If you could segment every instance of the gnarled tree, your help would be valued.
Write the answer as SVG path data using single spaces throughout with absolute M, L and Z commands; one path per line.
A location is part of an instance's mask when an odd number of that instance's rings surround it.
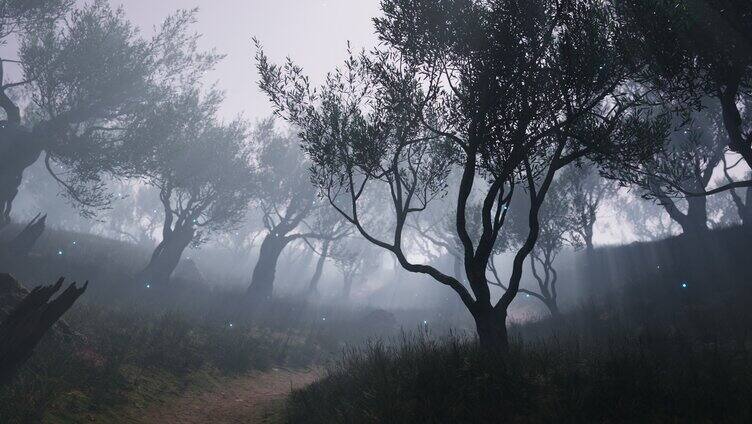
M 318 232 L 327 230 L 323 228 L 315 229 L 305 222 L 321 205 L 317 198 L 315 187 L 311 184 L 308 173 L 309 163 L 300 148 L 298 139 L 293 134 L 284 134 L 274 129 L 274 120 L 268 119 L 260 123 L 254 136 L 257 145 L 258 185 L 257 202 L 263 214 L 263 224 L 266 230 L 266 234 L 260 246 L 258 260 L 254 268 L 248 290 L 249 295 L 253 300 L 268 299 L 272 297 L 277 264 L 281 253 L 292 242 L 307 239 L 330 239 L 334 235 Z
M 152 142 L 145 144 L 134 157 L 140 162 L 133 167 L 145 182 L 159 190 L 159 196 L 163 209 L 162 239 L 155 249 L 147 266 L 138 276 L 143 284 L 166 283 L 179 262 L 184 250 L 190 245 L 199 245 L 214 233 L 233 230 L 244 217 L 248 205 L 254 192 L 253 175 L 246 138 L 247 127 L 240 119 L 227 124 L 219 121 L 216 115 L 222 96 L 212 90 L 204 97 L 194 89 L 174 97 L 155 109 L 154 119 L 162 124 L 146 125 L 151 130 L 161 125 Z
M 348 59 L 344 68 L 331 74 L 323 86 L 313 91 L 300 68 L 291 63 L 281 67 L 271 64 L 261 51 L 258 55 L 262 89 L 269 95 L 278 113 L 301 128 L 302 143 L 313 164 L 313 179 L 332 204 L 370 242 L 393 253 L 405 270 L 427 275 L 455 291 L 474 318 L 481 345 L 490 348 L 505 348 L 508 342 L 506 328 L 507 310 L 519 291 L 523 262 L 535 246 L 539 230 L 538 213 L 557 171 L 580 158 L 599 152 L 606 154 L 607 135 L 632 101 L 618 91 L 631 69 L 624 65 L 613 43 L 615 31 L 608 13 L 598 1 L 511 0 L 493 1 L 450 0 L 430 1 L 389 0 L 382 2 L 383 17 L 376 19 L 377 31 L 384 45 L 381 51 Z M 456 213 L 454 231 L 462 246 L 464 274 L 468 285 L 430 265 L 411 262 L 403 248 L 403 236 L 408 217 L 423 212 L 434 198 L 445 194 L 445 181 L 451 168 L 463 175 L 450 203 Z M 507 291 L 498 299 L 492 298 L 486 271 L 515 186 L 524 185 L 530 198 L 528 236 L 516 253 Z M 387 193 L 394 224 L 387 229 L 371 227 L 361 219 L 364 193 L 382 187 Z M 472 194 L 480 198 L 479 235 L 473 239 L 468 226 L 468 210 Z
M 666 210 L 669 216 L 681 226 L 684 234 L 699 235 L 708 230 L 708 198 L 704 195 L 688 195 L 684 193 L 704 193 L 711 183 L 714 172 L 725 156 L 727 148 L 719 117 L 711 111 L 693 113 L 691 119 L 683 125 L 665 116 L 656 119 L 657 125 L 663 129 L 657 129 L 653 136 L 657 138 L 665 137 L 666 142 L 660 142 L 661 148 L 649 160 L 639 163 L 615 163 L 609 176 L 617 179 L 622 183 L 640 189 L 645 199 L 653 199 Z

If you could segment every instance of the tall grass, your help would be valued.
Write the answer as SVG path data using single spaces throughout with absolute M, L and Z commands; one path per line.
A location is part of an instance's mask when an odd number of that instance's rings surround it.
M 327 378 L 293 394 L 288 403 L 287 418 L 290 423 L 622 423 L 752 422 L 752 356 L 749 349 L 733 350 L 695 344 L 681 336 L 642 337 L 615 335 L 600 340 L 600 344 L 584 344 L 576 339 L 551 339 L 527 344 L 517 339 L 506 356 L 482 350 L 474 340 L 455 336 L 437 340 L 422 336 L 405 338 L 398 344 L 373 343 L 348 351 L 339 362 L 330 367 Z
M 595 267 L 592 283 L 608 283 L 608 288 L 583 305 L 568 312 L 561 321 L 548 319 L 512 324 L 510 331 L 514 338 L 510 351 L 506 355 L 482 350 L 473 338 L 464 336 L 432 337 L 425 334 L 409 335 L 390 343 L 376 342 L 350 349 L 330 367 L 328 377 L 291 395 L 287 405 L 287 420 L 291 423 L 745 423 L 752 422 L 752 282 L 749 277 L 747 233 L 725 230 L 708 235 L 713 241 L 706 246 L 695 240 L 676 238 L 656 243 L 606 249 L 580 266 Z M 724 261 L 716 260 L 719 252 L 727 256 Z

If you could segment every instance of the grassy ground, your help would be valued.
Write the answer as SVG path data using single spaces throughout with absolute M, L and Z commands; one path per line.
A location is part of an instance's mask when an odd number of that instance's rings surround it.
M 168 286 L 147 288 L 132 278 L 147 255 L 134 246 L 92 236 L 48 230 L 28 258 L 0 261 L 0 270 L 10 272 L 29 287 L 49 283 L 62 274 L 69 280 L 91 280 L 90 288 L 64 318 L 77 335 L 69 337 L 51 333 L 45 337 L 11 386 L 0 387 L 0 423 L 133 422 L 142 409 L 186 393 L 216 386 L 216 382 L 225 382 L 274 367 L 298 368 L 325 361 L 339 351 L 343 340 L 352 340 L 372 334 L 359 325 L 369 312 L 323 305 L 307 305 L 303 299 L 279 299 L 265 305 L 248 304 L 240 290 L 222 290 L 188 281 L 177 281 Z
M 101 422 L 131 422 L 124 411 L 136 410 L 182 392 L 186 389 L 245 374 L 253 370 L 265 370 L 274 365 L 303 366 L 322 358 L 322 346 L 315 337 L 280 335 L 241 322 L 222 327 L 173 312 L 160 315 L 133 311 L 118 311 L 85 304 L 72 310 L 67 316 L 69 325 L 81 334 L 77 337 L 46 337 L 21 372 L 14 385 L 0 389 L 0 423 L 50 422 L 55 423 L 90 421 Z
M 710 245 L 682 239 L 610 249 L 582 266 L 601 266 L 590 284 L 609 282 L 609 290 L 556 321 L 548 319 L 511 326 L 515 339 L 507 355 L 484 352 L 471 337 L 406 336 L 392 344 L 374 343 L 352 349 L 330 367 L 328 377 L 304 389 L 293 393 L 286 407 L 288 423 L 648 423 L 752 423 L 752 280 L 748 263 L 748 244 L 739 230 L 726 230 L 713 234 Z M 722 252 L 726 259 L 716 261 L 708 246 Z
M 109 241 L 52 231 L 30 258 L 0 265 L 31 284 L 48 283 L 57 275 L 94 279 L 89 291 L 65 318 L 78 335 L 72 337 L 48 335 L 12 385 L 0 389 L 0 423 L 140 422 L 146 412 L 181 399 L 203 399 L 201 393 L 216 393 L 218 387 L 252 387 L 249 377 L 277 367 L 301 368 L 314 364 L 328 364 L 328 377 L 293 394 L 287 403 L 273 403 L 290 423 L 521 422 L 641 422 L 752 422 L 752 309 L 752 293 L 744 237 L 730 229 L 714 234 L 713 247 L 723 250 L 723 261 L 703 254 L 694 241 L 675 240 L 604 250 L 578 267 L 589 274 L 592 284 L 608 282 L 606 291 L 556 322 L 549 319 L 513 325 L 514 345 L 507 355 L 484 353 L 468 335 L 444 336 L 440 321 L 431 320 L 431 333 L 391 336 L 432 312 L 418 311 L 389 312 L 310 304 L 301 299 L 278 299 L 266 305 L 247 304 L 241 292 L 215 289 L 183 281 L 171 286 L 147 288 L 131 279 L 140 254 Z M 272 409 L 261 418 L 272 423 L 279 418 Z M 77 246 L 58 255 L 57 245 L 73 245 Z M 339 355 L 344 345 L 356 346 Z M 373 336 L 382 341 L 363 342 Z
M 287 405 L 288 423 L 503 423 L 722 423 L 752 423 L 752 351 L 749 344 L 735 347 L 698 343 L 678 333 L 658 333 L 644 332 L 640 334 L 615 334 L 610 337 L 600 337 L 596 345 L 573 337 L 550 338 L 539 342 L 516 341 L 507 356 L 482 351 L 475 341 L 461 338 L 439 340 L 423 337 L 407 338 L 398 346 L 377 343 L 352 350 L 330 368 L 328 377 L 292 395 Z

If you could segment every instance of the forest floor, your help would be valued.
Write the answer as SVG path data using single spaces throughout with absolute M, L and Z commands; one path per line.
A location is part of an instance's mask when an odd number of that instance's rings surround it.
M 149 424 L 157 423 L 164 424 L 179 423 L 183 424 L 200 423 L 276 423 L 281 422 L 284 398 L 294 389 L 298 389 L 317 381 L 322 375 L 323 371 L 317 368 L 301 370 L 292 370 L 280 368 L 275 368 L 262 372 L 256 372 L 240 377 L 227 380 L 208 388 L 191 389 L 180 395 L 166 400 L 160 404 L 151 406 L 139 413 L 138 423 Z

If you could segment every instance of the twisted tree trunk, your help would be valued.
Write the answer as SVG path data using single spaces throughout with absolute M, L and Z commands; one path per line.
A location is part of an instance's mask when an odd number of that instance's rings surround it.
M 154 284 L 165 284 L 169 283 L 171 277 L 179 262 L 184 251 L 193 240 L 196 231 L 191 227 L 180 228 L 164 233 L 163 239 L 159 244 L 153 253 L 149 263 L 139 275 L 139 278 L 143 284 L 149 285 Z
M 267 300 L 271 298 L 273 294 L 273 286 L 275 278 L 277 263 L 282 251 L 291 240 L 284 236 L 276 235 L 271 231 L 264 239 L 260 247 L 258 260 L 253 272 L 250 284 L 247 291 L 249 297 L 255 300 Z

